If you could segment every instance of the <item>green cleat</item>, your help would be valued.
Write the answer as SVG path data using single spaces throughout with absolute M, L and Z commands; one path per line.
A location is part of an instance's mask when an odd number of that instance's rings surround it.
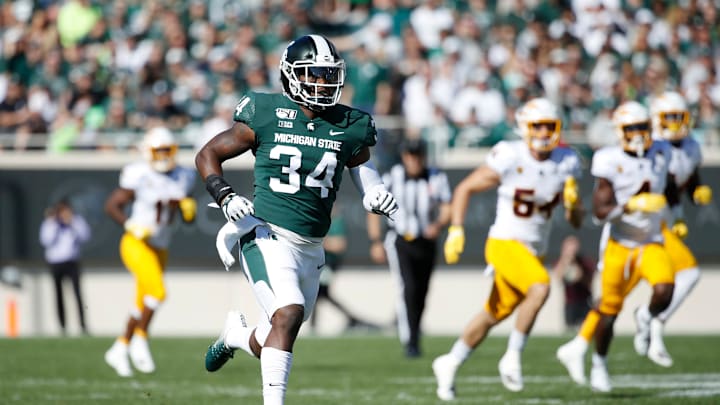
M 205 361 L 205 367 L 207 371 L 212 372 L 216 371 L 222 367 L 228 360 L 234 356 L 234 349 L 231 349 L 225 346 L 223 339 L 219 339 L 211 345 L 206 352 Z
M 207 371 L 212 372 L 219 370 L 228 360 L 234 356 L 235 348 L 228 347 L 225 343 L 225 339 L 229 330 L 237 327 L 246 328 L 247 326 L 244 315 L 237 311 L 230 311 L 227 316 L 223 331 L 219 338 L 208 348 L 205 358 L 205 367 Z

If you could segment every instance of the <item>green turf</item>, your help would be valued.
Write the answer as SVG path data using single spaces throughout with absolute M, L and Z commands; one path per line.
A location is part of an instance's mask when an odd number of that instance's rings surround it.
M 262 404 L 258 361 L 240 352 L 217 373 L 209 373 L 204 370 L 204 354 L 213 337 L 207 339 L 157 338 L 150 341 L 157 366 L 155 374 L 122 379 L 103 363 L 103 352 L 113 343 L 111 338 L 33 339 L 0 340 L 0 404 L 122 404 L 137 403 L 160 404 Z M 534 337 L 530 339 L 523 362 L 526 389 L 520 393 L 510 393 L 503 388 L 497 375 L 496 365 L 505 348 L 506 338 L 489 338 L 461 369 L 457 378 L 458 404 L 563 404 L 705 404 L 720 403 L 720 338 L 716 336 L 670 337 L 665 340 L 676 362 L 671 369 L 663 369 L 634 354 L 630 337 L 618 337 L 613 343 L 610 358 L 610 369 L 615 389 L 611 394 L 594 394 L 588 388 L 574 385 L 554 358 L 555 349 L 567 338 Z M 287 404 L 437 404 L 434 379 L 430 367 L 431 359 L 449 349 L 452 338 L 424 338 L 424 357 L 411 360 L 404 358 L 396 338 L 384 336 L 349 336 L 340 338 L 322 338 L 302 337 L 298 340 L 287 400 Z

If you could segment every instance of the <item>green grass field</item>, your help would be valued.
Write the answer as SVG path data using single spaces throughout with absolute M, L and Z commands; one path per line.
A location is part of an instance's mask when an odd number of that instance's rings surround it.
M 262 404 L 258 361 L 240 352 L 217 373 L 209 373 L 204 370 L 204 352 L 213 337 L 207 339 L 155 338 L 151 343 L 157 366 L 155 374 L 125 379 L 118 377 L 103 363 L 103 352 L 113 343 L 111 338 L 32 339 L 0 340 L 0 404 L 122 404 L 137 403 L 160 404 Z M 675 360 L 673 368 L 664 369 L 634 354 L 630 337 L 618 337 L 613 343 L 610 356 L 610 369 L 615 390 L 610 394 L 593 394 L 588 388 L 574 385 L 554 357 L 555 349 L 567 338 L 531 337 L 523 360 L 525 389 L 521 394 L 504 391 L 497 374 L 497 363 L 505 348 L 506 338 L 489 338 L 461 369 L 457 378 L 458 404 L 605 404 L 720 404 L 720 338 L 716 336 L 671 336 L 665 341 Z M 409 360 L 403 356 L 396 338 L 385 336 L 354 336 L 334 338 L 302 337 L 298 340 L 287 400 L 287 404 L 436 404 L 435 384 L 430 367 L 432 359 L 450 347 L 453 338 L 425 337 L 423 358 Z

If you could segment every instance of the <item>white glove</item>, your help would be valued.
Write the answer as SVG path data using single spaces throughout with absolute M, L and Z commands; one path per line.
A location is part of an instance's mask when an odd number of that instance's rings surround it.
M 254 214 L 254 206 L 252 202 L 246 198 L 231 192 L 222 202 L 222 210 L 227 220 L 232 222 L 237 221 L 246 216 Z
M 390 218 L 398 209 L 397 203 L 394 197 L 383 185 L 379 184 L 372 187 L 363 197 L 363 205 L 366 210 L 380 215 L 384 215 Z
M 246 234 L 250 232 L 256 227 L 265 223 L 252 215 L 248 215 L 235 222 L 228 222 L 219 230 L 216 239 L 216 248 L 226 270 L 228 270 L 236 261 L 232 251 L 233 247 L 238 244 L 239 240 Z

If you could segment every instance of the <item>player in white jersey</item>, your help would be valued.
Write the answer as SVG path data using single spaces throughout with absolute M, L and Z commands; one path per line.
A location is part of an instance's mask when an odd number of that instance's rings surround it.
M 653 141 L 650 132 L 650 117 L 646 108 L 637 102 L 631 101 L 619 106 L 613 114 L 613 122 L 622 145 L 606 147 L 597 151 L 593 157 L 591 172 L 596 179 L 593 196 L 593 213 L 595 218 L 609 224 L 607 242 L 602 252 L 601 295 L 596 307 L 589 312 L 577 336 L 571 341 L 558 349 L 557 357 L 566 367 L 573 380 L 580 384 L 585 384 L 584 357 L 590 340 L 594 337 L 596 342 L 595 351 L 592 358 L 591 387 L 595 391 L 607 392 L 611 390 L 606 358 L 613 333 L 613 324 L 622 307 L 624 299 L 643 277 L 652 286 L 653 292 L 649 308 L 650 316 L 655 318 L 669 305 L 673 290 L 673 273 L 670 259 L 664 246 L 661 230 L 662 212 L 668 202 L 672 205 L 677 204 L 677 189 L 669 175 L 671 152 L 670 145 L 664 141 Z M 659 353 L 665 351 L 661 341 L 650 342 Z
M 179 216 L 185 223 L 194 221 L 196 210 L 196 202 L 190 195 L 196 177 L 194 169 L 178 166 L 175 160 L 178 146 L 169 130 L 158 127 L 149 131 L 144 138 L 141 147 L 145 160 L 125 165 L 120 175 L 119 187 L 112 192 L 105 204 L 105 210 L 112 219 L 124 227 L 125 232 L 120 241 L 120 253 L 123 263 L 135 278 L 136 288 L 135 302 L 123 334 L 105 354 L 105 360 L 120 376 L 127 377 L 132 376 L 131 361 L 135 368 L 144 373 L 151 373 L 156 369 L 148 345 L 148 328 L 155 312 L 166 296 L 163 275 L 167 260 L 173 226 Z M 130 213 L 126 215 L 126 208 L 130 204 Z
M 649 342 L 662 342 L 662 327 L 694 288 L 700 276 L 698 265 L 694 255 L 682 240 L 687 236 L 688 228 L 685 223 L 681 204 L 677 204 L 667 211 L 666 222 L 662 228 L 665 246 L 673 265 L 675 284 L 672 300 L 669 306 L 657 316 L 657 326 L 651 327 L 651 316 L 647 306 L 641 306 L 635 312 L 637 331 L 634 341 L 635 349 L 639 355 L 646 355 L 657 364 L 667 367 L 672 366 L 672 360 L 665 350 L 658 352 L 664 345 L 656 344 L 651 347 Z M 667 141 L 672 145 L 669 171 L 677 186 L 679 194 L 685 191 L 696 205 L 708 205 L 712 199 L 712 191 L 709 186 L 701 184 L 699 170 L 702 158 L 699 144 L 689 136 L 690 114 L 685 101 L 681 95 L 675 92 L 666 92 L 651 101 L 653 137 Z
M 566 219 L 576 227 L 580 226 L 583 212 L 576 180 L 581 174 L 579 158 L 571 148 L 559 146 L 561 123 L 556 107 L 545 98 L 529 100 L 516 114 L 517 125 L 523 140 L 501 142 L 494 147 L 488 156 L 486 163 L 468 175 L 454 190 L 452 204 L 452 222 L 445 245 L 445 259 L 450 264 L 456 263 L 464 249 L 463 223 L 471 195 L 498 186 L 497 213 L 485 246 L 486 262 L 495 270 L 492 290 L 483 310 L 472 319 L 449 353 L 435 359 L 432 366 L 437 382 L 437 396 L 444 401 L 455 398 L 454 379 L 458 368 L 484 339 L 492 328 L 507 317 L 517 308 L 518 314 L 515 326 L 509 338 L 508 347 L 498 366 L 503 385 L 510 391 L 522 391 L 521 355 L 534 322 L 549 293 L 549 276 L 542 262 L 550 230 L 550 217 L 555 206 L 562 200 L 565 207 Z

